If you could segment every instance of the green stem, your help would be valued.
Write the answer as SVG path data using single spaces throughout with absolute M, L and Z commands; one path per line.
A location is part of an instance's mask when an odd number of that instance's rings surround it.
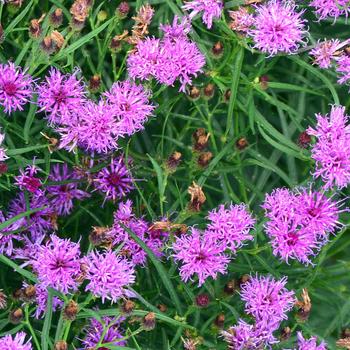
M 37 349 L 37 350 L 41 350 L 41 347 L 37 337 L 36 336 L 35 332 L 30 323 L 29 318 L 29 305 L 28 303 L 25 307 L 25 320 L 24 324 L 26 325 L 32 336 L 34 342 Z

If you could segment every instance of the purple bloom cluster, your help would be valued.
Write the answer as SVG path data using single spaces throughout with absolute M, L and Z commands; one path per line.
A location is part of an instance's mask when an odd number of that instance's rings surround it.
M 333 17 L 335 21 L 339 16 L 345 15 L 347 17 L 350 11 L 349 5 L 349 1 L 347 0 L 312 0 L 309 5 L 315 8 L 315 13 L 319 19 L 319 20 L 323 20 L 329 17 Z
M 89 350 L 95 348 L 102 338 L 102 343 L 109 343 L 109 345 L 117 346 L 121 347 L 126 346 L 126 341 L 117 341 L 123 338 L 122 330 L 120 328 L 121 319 L 108 317 L 103 317 L 101 321 L 94 319 L 90 319 L 90 325 L 85 329 L 86 335 L 82 342 L 84 347 L 80 350 Z M 104 333 L 104 330 L 107 326 L 107 332 Z M 97 349 L 105 349 L 100 347 Z
M 37 193 L 42 185 L 41 181 L 40 179 L 35 177 L 36 174 L 38 170 L 36 166 L 32 165 L 33 166 L 29 166 L 24 170 L 26 171 L 20 170 L 20 175 L 15 177 L 16 183 L 15 181 L 15 185 L 20 186 L 18 187 L 22 190 L 26 189 L 28 191 L 32 193 Z
M 224 6 L 222 0 L 192 0 L 187 2 L 181 7 L 186 11 L 191 11 L 189 16 L 191 19 L 197 15 L 197 14 L 202 13 L 202 20 L 204 24 L 206 24 L 207 28 L 210 29 L 213 23 L 213 19 L 220 18 Z
M 298 343 L 298 350 L 327 350 L 326 343 L 322 341 L 318 346 L 317 344 L 317 338 L 315 337 L 314 336 L 309 339 L 306 339 L 304 338 L 302 333 L 300 332 L 297 333 Z
M 129 54 L 127 61 L 129 75 L 135 79 L 148 80 L 153 77 L 160 83 L 170 86 L 173 86 L 177 78 L 181 84 L 180 91 L 185 91 L 186 85 L 191 85 L 192 81 L 192 77 L 196 77 L 198 73 L 202 72 L 202 69 L 205 64 L 205 58 L 198 48 L 196 44 L 187 37 L 187 35 L 190 29 L 190 25 L 185 17 L 179 25 L 178 23 L 179 19 L 175 16 L 174 20 L 172 25 L 161 25 L 160 28 L 164 33 L 164 37 L 161 39 L 148 37 L 138 42 L 135 52 Z
M 4 109 L 4 113 L 11 114 L 17 110 L 22 111 L 23 107 L 26 103 L 30 102 L 33 92 L 33 81 L 32 77 L 19 67 L 10 62 L 11 63 L 5 64 L 0 64 L 0 104 Z
M 329 234 L 334 233 L 341 225 L 338 220 L 341 212 L 340 204 L 325 196 L 325 194 L 317 191 L 303 189 L 293 192 L 286 189 L 275 189 L 271 194 L 267 194 L 263 206 L 265 210 L 268 220 L 265 226 L 266 232 L 270 239 L 274 255 L 279 257 L 288 263 L 290 259 L 295 259 L 305 264 L 311 263 L 310 257 L 316 255 L 319 249 L 327 242 Z
M 316 168 L 313 175 L 317 178 L 319 177 L 324 181 L 326 189 L 336 187 L 340 189 L 346 186 L 350 181 L 350 127 L 347 125 L 349 117 L 345 114 L 345 107 L 339 106 L 332 106 L 330 114 L 323 115 L 319 114 L 316 115 L 317 120 L 317 124 L 315 128 L 310 127 L 307 131 L 311 135 L 315 136 L 317 139 L 312 148 L 312 157 L 316 162 Z
M 96 251 L 91 251 L 83 260 L 87 267 L 87 273 L 85 278 L 89 281 L 85 289 L 87 291 L 91 291 L 93 295 L 101 297 L 103 304 L 106 298 L 107 299 L 115 302 L 128 293 L 125 289 L 128 285 L 133 284 L 135 281 L 134 269 L 132 264 L 124 258 L 116 255 L 116 253 L 112 251 L 107 251 L 103 253 L 100 253 Z
M 1 338 L 0 339 L 0 349 L 7 350 L 32 350 L 32 346 L 30 342 L 31 341 L 25 341 L 26 335 L 24 332 L 18 332 L 13 338 L 12 335 L 7 335 Z
M 226 209 L 224 205 L 220 205 L 218 208 L 213 210 L 209 213 L 207 218 L 210 222 L 207 227 L 207 230 L 214 239 L 222 243 L 224 250 L 229 249 L 234 253 L 243 246 L 243 241 L 248 240 L 252 240 L 253 236 L 249 232 L 254 226 L 255 221 L 247 210 L 246 206 L 242 204 L 240 205 L 231 205 Z

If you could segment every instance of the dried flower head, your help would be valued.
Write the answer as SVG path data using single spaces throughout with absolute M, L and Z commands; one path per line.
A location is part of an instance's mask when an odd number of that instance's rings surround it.
M 206 197 L 202 189 L 199 185 L 194 182 L 193 181 L 192 187 L 191 185 L 188 189 L 188 193 L 189 193 L 191 197 L 189 205 L 189 209 L 195 211 L 200 211 L 201 207 L 205 202 L 206 201 Z

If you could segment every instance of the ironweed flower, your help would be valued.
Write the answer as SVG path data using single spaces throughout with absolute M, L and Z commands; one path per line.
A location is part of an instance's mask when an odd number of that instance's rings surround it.
M 29 340 L 25 341 L 26 335 L 24 332 L 18 332 L 15 336 L 9 335 L 3 336 L 5 337 L 0 338 L 0 348 L 6 350 L 16 349 L 17 350 L 32 350 L 32 346 Z
M 327 350 L 326 343 L 322 341 L 318 346 L 317 344 L 317 338 L 315 337 L 314 336 L 309 339 L 305 339 L 303 336 L 302 332 L 298 332 L 297 334 L 298 342 L 298 350 Z
M 329 17 L 333 17 L 335 21 L 339 16 L 344 15 L 347 17 L 350 11 L 349 4 L 348 0 L 312 0 L 309 5 L 310 6 L 315 8 L 315 13 L 319 20 L 323 20 Z

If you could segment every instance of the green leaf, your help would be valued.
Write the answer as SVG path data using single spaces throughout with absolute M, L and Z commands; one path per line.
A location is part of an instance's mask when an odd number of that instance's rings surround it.
M 52 318 L 52 305 L 53 295 L 52 290 L 48 289 L 48 295 L 46 308 L 45 313 L 45 317 L 43 326 L 42 331 L 41 340 L 41 344 L 42 350 L 48 350 L 49 348 L 49 344 L 51 344 L 52 343 L 50 337 L 50 330 Z

